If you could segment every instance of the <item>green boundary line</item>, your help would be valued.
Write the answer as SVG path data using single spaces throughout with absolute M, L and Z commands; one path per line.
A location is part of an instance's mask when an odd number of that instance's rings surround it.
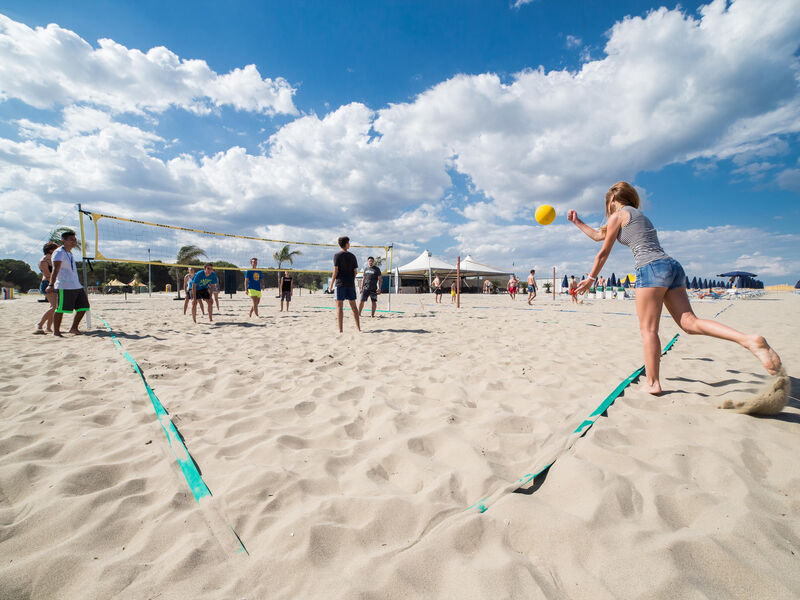
M 196 464 L 191 456 L 178 431 L 162 404 L 146 380 L 137 362 L 128 352 L 123 349 L 119 340 L 106 320 L 101 317 L 101 320 L 111 335 L 112 342 L 119 348 L 125 358 L 131 365 L 136 373 L 140 376 L 155 411 L 158 420 L 167 438 L 168 442 L 193 495 L 199 505 L 202 498 L 211 497 L 211 492 L 203 480 Z M 237 553 L 249 554 L 238 535 L 232 527 L 228 526 L 233 533 L 239 545 Z
M 514 485 L 516 489 L 525 486 L 547 470 L 556 462 L 559 457 L 572 448 L 578 439 L 586 434 L 596 421 L 614 402 L 632 382 L 644 373 L 645 367 L 641 366 L 620 383 L 590 415 L 580 423 L 572 433 L 573 438 L 550 462 L 534 473 L 528 473 L 521 477 Z M 488 500 L 492 497 L 491 495 L 467 508 L 464 512 L 476 508 L 481 514 L 489 508 Z M 662 356 L 668 352 L 677 341 L 680 334 L 676 334 L 666 346 L 662 352 Z
M 141 378 L 152 404 L 159 422 L 163 429 L 175 457 L 183 473 L 195 499 L 199 503 L 201 498 L 212 495 L 204 482 L 189 452 L 163 406 L 146 380 L 138 364 L 130 354 L 123 350 L 120 342 L 105 319 L 100 318 L 110 333 L 113 343 L 119 347 L 124 357 L 131 365 L 133 369 Z

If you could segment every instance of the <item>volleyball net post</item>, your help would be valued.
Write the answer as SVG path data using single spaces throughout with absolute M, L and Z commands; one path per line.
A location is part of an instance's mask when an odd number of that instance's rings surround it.
M 391 310 L 391 298 L 392 288 L 393 248 L 393 242 L 390 243 L 387 249 L 388 251 L 388 266 L 387 270 L 389 286 L 388 284 L 388 301 L 387 299 L 388 306 L 388 310 Z
M 77 206 L 79 215 L 80 241 L 82 260 L 83 282 L 84 290 L 88 299 L 88 279 L 87 262 L 86 245 L 83 213 L 80 202 Z M 86 320 L 86 325 L 87 329 L 92 329 L 91 309 L 87 311 Z
M 460 265 L 461 261 L 460 256 L 457 257 L 456 274 L 456 307 L 460 309 L 461 280 L 461 276 Z

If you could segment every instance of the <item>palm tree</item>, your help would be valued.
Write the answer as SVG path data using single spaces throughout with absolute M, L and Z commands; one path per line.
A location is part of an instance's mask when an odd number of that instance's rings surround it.
M 200 257 L 207 257 L 205 251 L 196 245 L 187 245 L 180 248 L 177 254 L 176 261 L 177 264 L 192 264 L 198 262 Z M 175 278 L 177 285 L 178 298 L 180 299 L 180 295 L 182 287 L 181 283 L 182 275 L 182 270 L 178 267 L 174 267 L 170 269 L 171 275 Z
M 277 262 L 278 270 L 280 270 L 283 263 L 286 262 L 293 265 L 293 257 L 298 255 L 302 255 L 302 252 L 298 250 L 290 251 L 290 245 L 285 245 L 279 252 L 275 252 L 273 255 L 274 260 Z
M 74 231 L 69 227 L 64 226 L 62 227 L 58 227 L 54 229 L 50 232 L 48 242 L 52 242 L 58 244 L 59 246 L 62 245 L 62 240 L 61 236 L 63 232 L 70 231 Z M 81 247 L 81 241 L 79 240 L 77 244 L 77 248 L 80 249 Z

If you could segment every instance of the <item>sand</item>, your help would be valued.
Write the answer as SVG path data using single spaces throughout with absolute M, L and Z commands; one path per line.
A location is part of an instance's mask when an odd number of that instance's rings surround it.
M 786 368 L 785 383 L 776 384 L 745 349 L 718 340 L 682 335 L 662 361 L 663 396 L 650 397 L 634 382 L 582 438 L 571 433 L 643 360 L 632 301 L 605 300 L 579 306 L 540 297 L 531 311 L 521 297 L 464 296 L 464 309 L 434 305 L 432 296 L 394 296 L 391 312 L 364 319 L 360 335 L 346 312 L 344 334 L 337 334 L 333 310 L 330 295 L 297 295 L 290 313 L 279 313 L 273 293 L 266 292 L 260 320 L 247 318 L 249 299 L 224 297 L 216 324 L 196 323 L 168 295 L 93 297 L 93 327 L 89 335 L 59 339 L 31 334 L 44 306 L 30 296 L 0 303 L 0 598 L 159 598 L 595 598 L 800 598 L 800 386 L 795 365 L 800 364 L 800 295 L 774 294 L 756 300 L 695 303 L 698 316 L 715 316 L 733 327 L 763 334 L 782 356 Z M 212 495 L 196 501 L 182 472 L 142 382 L 122 353 L 129 353 L 175 424 Z M 792 398 L 778 415 L 755 418 L 716 406 L 741 406 L 766 386 L 788 385 Z M 553 467 L 517 493 L 515 482 L 555 459 Z M 679 330 L 671 320 L 662 319 L 662 346 Z M 106 319 L 121 345 L 119 349 L 99 319 Z M 488 510 L 465 509 L 487 498 Z

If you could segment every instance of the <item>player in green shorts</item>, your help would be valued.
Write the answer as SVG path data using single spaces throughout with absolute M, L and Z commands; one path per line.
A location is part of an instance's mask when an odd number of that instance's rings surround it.
M 246 294 L 252 299 L 252 305 L 249 314 L 250 318 L 254 313 L 258 318 L 258 307 L 262 295 L 263 273 L 257 269 L 258 258 L 252 257 L 250 261 L 251 268 L 245 272 L 245 286 Z

